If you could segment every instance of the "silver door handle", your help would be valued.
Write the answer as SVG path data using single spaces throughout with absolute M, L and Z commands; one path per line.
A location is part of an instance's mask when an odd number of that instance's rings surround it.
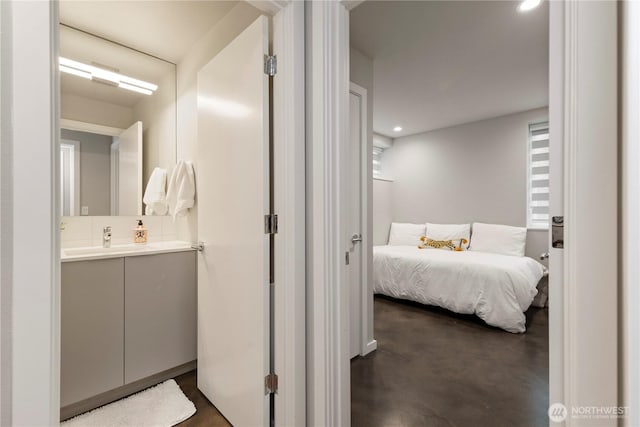
M 539 258 L 541 259 L 539 260 L 544 260 L 549 258 L 549 253 L 542 253 Z
M 351 238 L 351 242 L 354 246 L 357 243 L 362 241 L 362 236 L 358 234 L 353 234 L 353 236 Z

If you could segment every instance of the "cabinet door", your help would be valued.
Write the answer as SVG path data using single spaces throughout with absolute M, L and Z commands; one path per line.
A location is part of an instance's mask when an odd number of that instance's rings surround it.
M 197 303 L 196 288 L 196 261 L 195 252 L 181 252 L 177 253 L 130 257 L 125 258 L 125 321 L 126 325 L 125 338 L 125 382 L 129 383 L 183 364 L 196 359 L 196 307 Z
M 124 385 L 124 260 L 114 259 L 62 263 L 61 320 L 61 407 L 65 406 Z

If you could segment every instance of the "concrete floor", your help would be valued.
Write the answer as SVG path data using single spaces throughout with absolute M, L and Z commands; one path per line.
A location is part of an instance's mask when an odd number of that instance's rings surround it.
M 352 426 L 357 427 L 446 426 L 469 427 L 525 427 L 548 426 L 548 310 L 532 308 L 527 312 L 527 333 L 513 334 L 488 326 L 474 316 L 457 315 L 446 310 L 380 297 L 375 297 L 375 337 L 378 342 L 378 350 L 367 356 L 352 359 Z M 196 387 L 196 370 L 176 378 L 184 393 L 197 407 L 196 415 L 178 425 L 182 427 L 225 427 L 231 425 L 225 419 Z
M 230 427 L 231 425 L 197 388 L 197 372 L 195 370 L 175 378 L 175 380 L 189 400 L 193 402 L 196 407 L 196 413 L 190 418 L 176 425 L 182 427 Z
M 372 427 L 381 426 L 535 427 L 548 425 L 548 309 L 531 308 L 527 313 L 527 333 L 513 334 L 488 326 L 474 316 L 458 315 L 442 309 L 380 297 L 375 297 L 375 336 L 379 349 L 368 356 L 352 359 L 352 425 Z

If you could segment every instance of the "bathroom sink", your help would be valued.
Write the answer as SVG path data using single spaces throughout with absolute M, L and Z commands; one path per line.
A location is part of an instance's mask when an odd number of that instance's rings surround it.
M 72 248 L 64 249 L 64 255 L 69 256 L 98 255 L 103 254 L 123 253 L 140 252 L 152 250 L 154 246 L 146 245 L 138 245 L 130 244 L 128 245 L 118 245 L 107 248 L 101 247 L 92 247 Z
M 133 244 L 113 245 L 107 249 L 99 246 L 89 247 L 63 248 L 61 252 L 61 262 L 88 260 L 106 258 L 112 258 L 124 256 L 129 257 L 133 256 L 165 253 L 196 250 L 197 246 L 185 241 L 162 241 L 149 244 Z

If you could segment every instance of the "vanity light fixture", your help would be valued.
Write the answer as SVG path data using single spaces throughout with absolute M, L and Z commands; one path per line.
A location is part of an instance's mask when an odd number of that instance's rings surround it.
M 140 80 L 98 67 L 89 65 L 62 57 L 59 57 L 60 71 L 87 79 L 98 81 L 113 85 L 125 89 L 147 95 L 152 95 L 154 91 L 158 89 L 157 85 Z
M 396 126 L 392 129 L 396 132 L 398 132 L 402 131 L 403 128 L 400 126 Z
M 518 8 L 519 12 L 526 12 L 531 10 L 535 8 L 541 4 L 541 0 L 523 0 L 520 4 Z

